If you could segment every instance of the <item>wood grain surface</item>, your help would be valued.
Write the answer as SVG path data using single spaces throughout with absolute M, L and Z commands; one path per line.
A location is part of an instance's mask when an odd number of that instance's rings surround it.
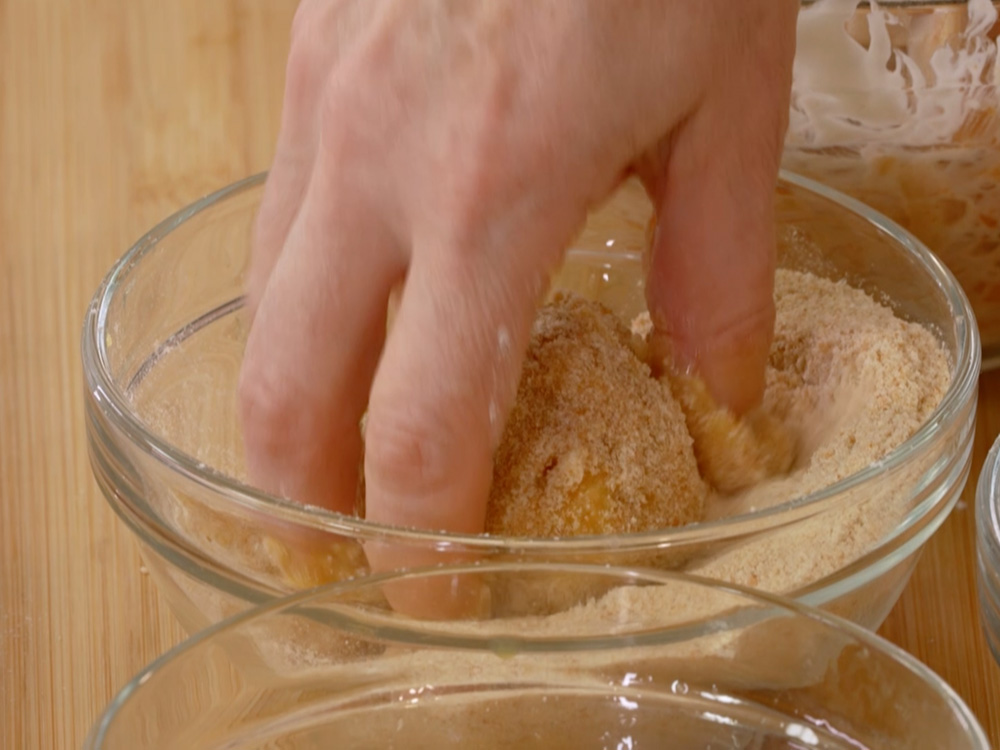
M 147 228 L 181 206 L 222 185 L 268 166 L 277 130 L 289 27 L 295 3 L 290 0 L 0 0 L 0 749 L 78 748 L 98 712 L 133 673 L 181 639 L 181 632 L 148 581 L 128 532 L 110 511 L 91 478 L 84 441 L 82 383 L 78 341 L 86 304 L 109 265 Z M 930 544 L 911 583 L 881 632 L 918 656 L 950 682 L 982 721 L 995 744 L 1000 742 L 1000 673 L 982 641 L 974 585 L 973 486 L 971 482 L 959 507 Z M 1000 374 L 983 378 L 974 473 L 1000 427 Z

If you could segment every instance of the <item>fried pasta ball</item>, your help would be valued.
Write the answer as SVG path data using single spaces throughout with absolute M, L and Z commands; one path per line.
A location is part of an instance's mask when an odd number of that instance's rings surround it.
M 492 488 L 487 513 L 487 533 L 515 536 L 550 537 L 630 533 L 678 526 L 701 520 L 708 492 L 733 493 L 792 468 L 795 443 L 781 424 L 760 408 L 740 417 L 715 403 L 701 379 L 673 371 L 663 345 L 654 345 L 648 315 L 634 321 L 631 331 L 602 305 L 565 292 L 541 309 L 533 329 L 515 403 L 495 456 Z
M 560 294 L 540 311 L 533 329 L 516 399 L 494 459 L 494 474 L 487 514 L 487 533 L 518 536 L 549 537 L 627 533 L 683 525 L 700 519 L 708 488 L 701 479 L 683 412 L 667 386 L 654 378 L 632 346 L 632 333 L 610 312 L 597 303 L 569 294 Z

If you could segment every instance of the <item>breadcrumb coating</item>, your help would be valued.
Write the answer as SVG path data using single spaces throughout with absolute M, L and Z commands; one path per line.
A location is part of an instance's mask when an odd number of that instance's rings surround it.
M 514 536 L 549 537 L 629 533 L 683 525 L 701 519 L 708 488 L 700 476 L 684 414 L 667 385 L 655 379 L 632 345 L 632 334 L 608 309 L 573 294 L 561 294 L 542 309 L 535 321 L 515 403 L 495 455 L 493 480 L 487 514 L 487 533 Z

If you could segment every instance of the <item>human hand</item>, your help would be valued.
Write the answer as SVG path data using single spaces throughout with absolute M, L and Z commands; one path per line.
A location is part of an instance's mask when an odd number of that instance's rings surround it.
M 240 381 L 241 414 L 251 476 L 262 488 L 296 500 L 351 513 L 362 452 L 359 419 L 368 408 L 364 460 L 367 519 L 398 525 L 470 533 L 482 531 L 494 451 L 512 402 L 533 316 L 551 272 L 587 216 L 631 171 L 640 174 L 660 217 L 648 280 L 648 299 L 654 318 L 672 340 L 675 357 L 701 374 L 717 400 L 741 413 L 759 400 L 773 323 L 773 194 L 788 108 L 797 0 L 482 0 L 304 0 L 295 19 L 280 137 L 258 218 L 247 299 L 253 319 Z M 387 298 L 406 279 L 392 334 L 385 340 Z

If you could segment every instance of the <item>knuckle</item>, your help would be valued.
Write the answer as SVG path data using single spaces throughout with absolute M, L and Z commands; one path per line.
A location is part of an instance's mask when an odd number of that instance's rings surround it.
M 454 113 L 452 147 L 438 169 L 443 176 L 441 197 L 447 201 L 446 210 L 458 223 L 457 231 L 478 233 L 501 213 L 516 213 L 525 218 L 538 216 L 549 197 L 559 193 L 562 202 L 568 202 L 567 194 L 576 187 L 563 184 L 556 190 L 552 175 L 567 174 L 570 168 L 568 157 L 559 155 L 554 117 L 541 106 L 523 105 L 534 115 L 526 119 L 517 115 L 518 98 L 526 95 L 518 92 L 519 84 L 514 74 L 498 71 L 478 88 L 472 101 L 460 113 Z
M 352 159 L 363 161 L 373 153 L 367 147 L 371 132 L 377 125 L 367 108 L 363 93 L 358 90 L 358 85 L 351 81 L 353 77 L 348 70 L 339 69 L 336 74 L 329 77 L 324 83 L 320 93 L 318 119 L 321 136 L 321 154 L 334 160 L 339 166 Z
M 348 0 L 302 0 L 293 20 L 290 47 L 286 64 L 285 96 L 287 102 L 312 109 L 321 93 L 324 81 L 336 66 L 343 55 L 345 48 L 350 46 L 350 37 L 338 31 L 342 25 L 351 26 L 344 19 L 349 8 Z
M 312 19 L 314 2 L 310 0 L 302 0 L 298 6 L 293 16 L 290 33 L 290 37 L 294 46 L 295 41 L 301 38 L 306 28 L 310 26 Z
M 477 195 L 488 195 L 501 189 L 503 185 L 503 177 L 514 169 L 527 171 L 531 166 L 531 160 L 524 158 L 535 154 L 517 153 L 511 142 L 514 137 L 511 119 L 499 92 L 491 87 L 480 94 L 480 99 L 467 115 L 462 156 L 456 176 L 461 183 L 457 186 L 474 201 Z
M 361 177 L 367 174 L 372 181 L 380 173 L 368 146 L 358 132 L 355 124 L 350 121 L 351 115 L 345 115 L 344 98 L 339 96 L 325 96 L 321 105 L 319 147 L 316 154 L 317 168 L 324 169 L 326 178 L 343 185 L 350 184 L 361 186 Z M 370 172 L 364 173 L 367 168 Z
M 452 478 L 448 458 L 446 430 L 434 427 L 434 421 L 421 419 L 416 416 L 406 416 L 399 412 L 370 413 L 366 427 L 365 444 L 365 461 L 366 475 L 376 481 L 383 490 L 395 495 L 427 495 L 443 490 Z
M 343 139 L 349 139 L 352 146 L 366 146 L 369 157 L 389 148 L 402 127 L 415 124 L 400 122 L 407 105 L 408 88 L 398 81 L 376 43 L 368 40 L 345 53 L 323 83 L 318 93 L 318 117 L 324 141 L 335 147 L 344 145 Z M 348 149 L 344 155 L 350 155 L 353 149 Z
M 301 0 L 293 16 L 290 35 L 293 43 L 308 34 L 309 30 L 315 27 L 322 17 L 324 13 L 335 12 L 339 10 L 336 6 L 344 6 L 344 0 L 335 0 L 331 6 L 331 0 Z
M 323 79 L 327 72 L 322 68 L 325 56 L 317 41 L 307 34 L 301 33 L 293 41 L 287 57 L 285 83 L 285 98 L 287 106 L 300 110 L 306 108 L 319 92 Z
M 348 118 L 355 115 L 351 107 L 349 89 L 342 82 L 339 76 L 335 75 L 325 81 L 319 94 L 319 121 L 324 138 L 327 138 L 331 131 L 343 130 Z

